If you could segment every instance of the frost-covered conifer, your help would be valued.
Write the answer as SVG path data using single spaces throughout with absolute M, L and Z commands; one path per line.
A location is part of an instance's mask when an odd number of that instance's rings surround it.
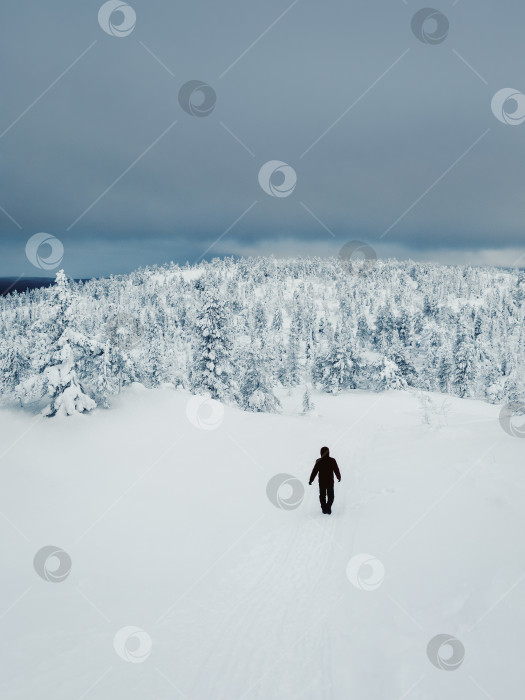
M 312 377 L 315 384 L 326 392 L 335 393 L 344 390 L 357 388 L 361 362 L 348 336 L 336 332 L 333 344 L 328 352 L 316 358 L 312 371 Z
M 454 352 L 454 360 L 452 384 L 455 392 L 461 398 L 470 395 L 472 388 L 471 386 L 475 376 L 473 343 L 471 338 L 464 327 L 460 327 L 458 330 Z
M 225 302 L 221 299 L 216 289 L 209 285 L 202 290 L 195 326 L 196 330 L 196 344 L 193 355 L 193 361 L 191 371 L 191 384 L 194 391 L 198 393 L 206 393 L 215 399 L 223 401 L 233 398 L 237 390 L 237 384 L 234 377 L 234 371 L 231 365 L 231 358 L 232 344 L 230 334 L 230 319 Z
M 383 356 L 380 367 L 379 372 L 378 386 L 379 390 L 400 389 L 406 389 L 408 385 L 398 365 L 391 359 Z
M 280 408 L 280 402 L 273 392 L 266 364 L 261 359 L 260 354 L 253 350 L 247 350 L 242 359 L 243 371 L 239 394 L 241 405 L 245 410 L 257 412 L 277 412 Z
M 282 312 L 280 308 L 278 308 L 275 312 L 272 321 L 271 329 L 277 332 L 281 331 L 283 322 Z
M 42 414 L 49 417 L 57 415 L 69 415 L 91 411 L 96 407 L 96 403 L 84 389 L 78 377 L 77 368 L 85 355 L 96 355 L 102 352 L 98 343 L 90 339 L 75 329 L 73 304 L 73 296 L 65 272 L 61 269 L 56 275 L 56 285 L 53 291 L 53 300 L 51 304 L 51 320 L 54 330 L 54 340 L 47 365 L 42 368 L 40 385 L 51 399 L 49 404 L 43 409 Z
M 303 395 L 302 404 L 302 413 L 307 414 L 315 410 L 315 404 L 313 403 L 309 389 L 306 387 Z

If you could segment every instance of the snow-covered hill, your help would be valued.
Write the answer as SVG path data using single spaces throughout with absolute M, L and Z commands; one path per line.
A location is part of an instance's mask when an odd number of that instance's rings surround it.
M 29 410 L 44 408 L 50 416 L 110 405 L 123 386 L 137 381 L 152 389 L 169 381 L 187 391 L 209 392 L 212 397 L 248 411 L 278 412 L 275 390 L 311 383 L 330 394 L 351 389 L 378 391 L 408 387 L 486 400 L 494 404 L 523 400 L 525 389 L 525 271 L 491 268 L 457 267 L 383 260 L 364 268 L 349 260 L 255 258 L 235 261 L 228 258 L 183 268 L 174 265 L 137 271 L 127 276 L 75 284 L 60 270 L 55 287 L 0 299 L 0 399 L 4 405 L 21 403 Z
M 499 407 L 481 402 L 433 394 L 431 398 L 438 410 L 425 414 L 415 392 L 350 392 L 332 396 L 314 391 L 315 413 L 299 415 L 303 391 L 279 391 L 283 415 L 244 412 L 234 407 L 207 403 L 170 388 L 147 390 L 136 384 L 122 390 L 111 411 L 51 420 L 21 410 L 3 409 L 0 414 L 2 486 L 0 497 L 2 563 L 0 696 L 8 700 L 130 700 L 347 699 L 473 700 L 521 697 L 525 600 L 525 507 L 524 441 L 505 434 L 498 421 Z M 321 445 L 329 445 L 342 471 L 332 515 L 321 514 L 315 485 L 308 486 L 310 471 Z M 295 500 L 296 508 L 277 508 L 267 495 L 267 483 L 277 474 L 288 474 L 278 497 Z M 443 634 L 453 638 L 455 671 L 441 670 L 452 648 L 435 640 L 427 656 L 428 642 Z M 57 547 L 59 560 L 44 549 L 48 545 Z

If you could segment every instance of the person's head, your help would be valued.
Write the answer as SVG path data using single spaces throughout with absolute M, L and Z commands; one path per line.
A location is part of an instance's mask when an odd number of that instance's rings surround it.
M 320 451 L 321 457 L 328 457 L 329 455 L 329 448 L 325 446 L 323 447 L 322 447 Z

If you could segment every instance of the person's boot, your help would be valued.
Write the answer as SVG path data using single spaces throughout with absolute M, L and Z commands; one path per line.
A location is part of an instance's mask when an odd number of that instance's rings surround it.
M 325 509 L 326 514 L 331 514 L 331 507 L 329 506 L 327 506 L 326 511 Z

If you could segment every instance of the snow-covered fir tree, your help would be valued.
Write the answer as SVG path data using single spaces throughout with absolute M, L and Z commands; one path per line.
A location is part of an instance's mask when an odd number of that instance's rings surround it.
M 50 398 L 50 403 L 41 411 L 44 416 L 51 417 L 58 415 L 68 416 L 93 410 L 97 404 L 85 390 L 76 370 L 86 355 L 91 357 L 101 354 L 102 349 L 98 343 L 76 330 L 73 303 L 73 295 L 64 271 L 60 270 L 56 275 L 56 283 L 49 309 L 49 319 L 46 328 L 46 340 L 52 339 L 47 360 L 41 367 L 39 375 L 22 382 L 19 388 L 20 394 L 26 396 L 36 392 L 45 392 Z
M 306 414 L 310 413 L 315 410 L 315 405 L 313 402 L 310 391 L 307 386 L 303 395 L 302 404 L 302 414 Z
M 316 358 L 312 372 L 313 381 L 318 387 L 330 393 L 337 393 L 343 390 L 354 389 L 358 387 L 359 374 L 361 367 L 361 362 L 348 335 L 337 332 L 334 339 L 334 343 L 328 352 Z
M 378 387 L 379 390 L 399 389 L 406 389 L 408 385 L 399 366 L 395 362 L 394 360 L 383 356 L 379 370 Z
M 454 366 L 452 384 L 454 391 L 459 397 L 463 398 L 471 394 L 471 385 L 475 375 L 474 360 L 474 349 L 472 339 L 469 335 L 465 327 L 461 326 L 458 330 L 454 351 Z
M 196 343 L 193 354 L 193 359 L 190 378 L 193 391 L 200 393 L 207 393 L 214 399 L 225 401 L 235 398 L 237 394 L 237 384 L 231 362 L 231 352 L 232 348 L 230 316 L 228 312 L 226 302 L 212 285 L 208 283 L 201 292 L 202 298 L 195 323 Z
M 239 398 L 241 407 L 248 411 L 261 412 L 277 412 L 281 407 L 279 399 L 275 395 L 272 388 L 270 376 L 268 371 L 267 364 L 257 350 L 249 349 L 243 353 L 242 361 L 238 363 L 242 368 L 242 378 L 240 387 Z
M 395 365 L 398 369 L 400 375 L 407 386 L 417 386 L 417 373 L 413 365 L 407 358 L 408 354 L 407 350 L 397 341 L 387 352 L 387 356 Z

